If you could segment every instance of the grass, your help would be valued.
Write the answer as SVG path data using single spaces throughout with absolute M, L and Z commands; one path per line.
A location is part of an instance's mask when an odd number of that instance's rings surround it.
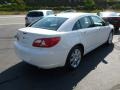
M 0 15 L 23 15 L 27 13 L 26 11 L 0 11 Z

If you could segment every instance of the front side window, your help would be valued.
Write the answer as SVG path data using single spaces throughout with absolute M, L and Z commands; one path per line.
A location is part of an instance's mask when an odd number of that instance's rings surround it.
M 91 18 L 94 24 L 94 26 L 103 26 L 104 22 L 99 18 L 95 16 L 91 16 Z
M 88 28 L 92 26 L 91 20 L 87 17 L 84 17 L 79 20 L 82 28 Z
M 30 26 L 32 27 L 44 29 L 53 30 L 57 31 L 57 29 L 69 18 L 55 17 L 46 17 L 38 21 L 32 25 Z

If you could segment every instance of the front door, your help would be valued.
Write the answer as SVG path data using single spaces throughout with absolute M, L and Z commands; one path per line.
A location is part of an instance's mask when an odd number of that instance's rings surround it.
M 98 46 L 99 38 L 99 36 L 100 32 L 99 34 L 100 28 L 101 27 L 94 27 L 92 22 L 89 17 L 84 17 L 79 20 L 79 21 L 81 25 L 82 29 L 80 30 L 82 34 L 81 34 L 83 38 L 84 36 L 84 40 L 86 43 L 85 44 L 86 52 L 88 52 L 92 50 Z

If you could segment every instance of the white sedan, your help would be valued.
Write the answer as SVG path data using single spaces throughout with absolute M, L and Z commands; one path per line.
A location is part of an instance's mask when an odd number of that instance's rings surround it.
M 14 44 L 15 46 L 15 51 L 18 57 L 22 60 L 28 63 L 38 67 L 41 68 L 49 69 L 50 68 L 61 67 L 65 66 L 68 69 L 73 70 L 79 67 L 80 65 L 81 60 L 84 55 L 96 48 L 105 43 L 110 44 L 112 44 L 113 34 L 113 26 L 108 24 L 109 23 L 105 23 L 103 19 L 96 15 L 85 13 L 61 13 L 59 14 L 48 16 L 40 20 L 29 27 L 23 28 L 18 30 L 16 37 L 17 39 Z

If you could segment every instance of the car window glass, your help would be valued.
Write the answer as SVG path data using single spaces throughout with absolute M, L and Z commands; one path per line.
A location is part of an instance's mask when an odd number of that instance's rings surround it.
M 30 12 L 26 15 L 29 17 L 38 17 L 43 16 L 43 12 Z
M 82 29 L 81 28 L 79 21 L 78 21 L 74 24 L 73 29 L 74 30 Z
M 50 30 L 55 30 L 55 31 L 69 18 L 55 17 L 46 17 L 38 21 L 32 25 L 30 26 L 32 27 L 45 29 Z
M 104 22 L 99 18 L 95 16 L 91 16 L 91 18 L 94 24 L 94 26 L 103 26 L 103 24 Z
M 91 27 L 92 24 L 90 19 L 88 17 L 84 17 L 79 20 L 80 22 L 81 27 L 83 28 L 87 28 Z

